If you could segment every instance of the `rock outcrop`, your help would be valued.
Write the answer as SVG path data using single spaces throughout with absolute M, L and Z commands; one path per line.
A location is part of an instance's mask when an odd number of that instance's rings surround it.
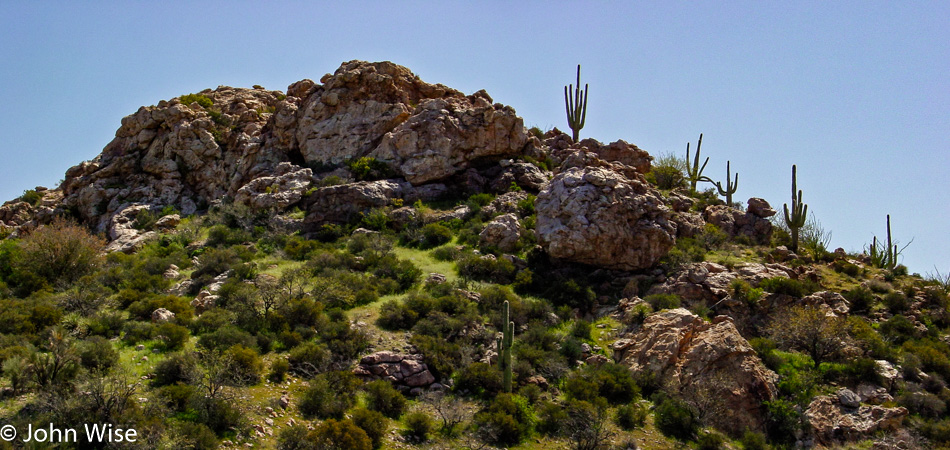
M 436 381 L 423 360 L 423 356 L 397 353 L 388 351 L 381 351 L 363 357 L 357 367 L 353 370 L 354 374 L 362 378 L 371 380 L 382 379 L 392 382 L 398 389 L 410 392 L 414 389 L 427 387 Z
M 487 224 L 479 235 L 480 244 L 496 247 L 503 252 L 510 252 L 516 249 L 522 232 L 520 224 L 516 215 L 509 213 L 497 217 Z
M 761 245 L 766 245 L 770 242 L 772 233 L 772 223 L 767 219 L 776 213 L 765 200 L 758 198 L 750 198 L 748 207 L 746 212 L 724 205 L 714 205 L 706 208 L 703 215 L 707 223 L 712 223 L 725 233 L 733 237 L 742 236 L 748 238 L 754 243 Z
M 635 333 L 624 336 L 613 344 L 614 359 L 636 372 L 647 371 L 668 382 L 671 389 L 676 389 L 689 402 L 704 405 L 710 423 L 724 430 L 740 434 L 747 429 L 763 429 L 765 417 L 761 402 L 774 398 L 778 376 L 764 366 L 755 351 L 739 333 L 729 318 L 718 316 L 710 323 L 684 309 L 680 308 L 660 312 L 649 316 Z
M 587 165 L 575 166 L 561 172 L 538 194 L 536 202 L 537 220 L 536 230 L 541 246 L 554 258 L 612 269 L 635 270 L 650 267 L 657 263 L 673 246 L 676 230 L 670 219 L 671 213 L 658 194 L 633 168 L 619 164 L 604 163 L 602 167 Z
M 875 405 L 866 405 L 854 404 L 859 398 L 851 392 L 852 396 L 846 396 L 842 402 L 842 395 L 816 397 L 811 403 L 804 414 L 816 443 L 829 446 L 871 438 L 876 432 L 888 432 L 896 430 L 901 426 L 903 419 L 908 413 L 907 409 L 902 407 L 891 408 Z

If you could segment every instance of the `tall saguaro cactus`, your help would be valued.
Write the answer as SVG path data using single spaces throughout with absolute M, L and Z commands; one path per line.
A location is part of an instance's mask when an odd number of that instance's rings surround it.
M 503 374 L 503 385 L 505 392 L 512 392 L 512 367 L 511 350 L 513 343 L 514 323 L 510 319 L 510 306 L 508 301 L 505 301 L 503 307 L 503 316 L 504 324 L 502 330 L 503 336 L 497 339 L 497 346 L 499 353 L 499 366 Z
M 727 171 L 726 186 L 725 190 L 720 182 L 714 182 L 720 195 L 726 197 L 727 206 L 732 204 L 732 195 L 736 192 L 737 188 L 738 178 L 738 172 L 735 176 L 735 182 L 731 181 L 731 176 L 730 161 L 727 161 Z
M 894 269 L 898 264 L 898 257 L 903 249 L 899 248 L 899 245 L 892 240 L 890 215 L 887 215 L 887 243 L 883 244 L 883 248 L 879 247 L 876 236 L 873 239 L 869 251 L 872 265 L 882 268 L 889 269 Z M 908 247 L 905 244 L 904 248 Z
M 792 201 L 791 214 L 788 204 L 784 204 L 784 219 L 791 232 L 792 241 L 791 248 L 792 252 L 798 252 L 799 229 L 805 225 L 807 214 L 807 206 L 802 201 L 802 191 L 797 189 L 797 169 L 795 165 L 792 166 Z M 797 199 L 796 196 L 796 189 L 797 191 Z
M 576 88 L 573 84 L 564 87 L 565 105 L 569 127 L 571 128 L 573 141 L 577 143 L 579 136 L 579 132 L 584 126 L 586 119 L 588 85 L 586 83 L 583 89 L 580 88 L 580 64 L 577 67 L 577 73 Z M 569 95 L 573 91 L 573 96 Z
M 702 181 L 707 182 L 713 182 L 710 178 L 702 175 L 702 173 L 709 161 L 709 157 L 706 158 L 701 167 L 699 164 L 702 139 L 703 136 L 701 132 L 697 145 L 695 157 L 692 163 L 690 161 L 690 144 L 687 142 L 686 156 L 687 174 L 691 184 L 690 185 L 691 191 L 695 192 L 698 182 Z

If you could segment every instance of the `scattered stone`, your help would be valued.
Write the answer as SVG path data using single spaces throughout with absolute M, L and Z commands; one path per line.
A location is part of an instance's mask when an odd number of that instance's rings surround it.
M 152 322 L 159 323 L 167 322 L 175 318 L 175 314 L 167 309 L 163 308 L 159 308 L 152 312 L 151 317 Z

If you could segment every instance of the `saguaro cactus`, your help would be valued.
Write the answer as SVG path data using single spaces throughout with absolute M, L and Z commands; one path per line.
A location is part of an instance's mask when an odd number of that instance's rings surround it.
M 735 176 L 735 182 L 731 181 L 731 176 L 730 161 L 727 161 L 727 169 L 726 188 L 724 189 L 720 181 L 715 183 L 715 184 L 720 195 L 726 197 L 726 203 L 731 206 L 732 202 L 732 195 L 736 192 L 737 188 L 738 178 L 738 172 Z
M 793 252 L 798 252 L 799 229 L 805 225 L 807 214 L 807 206 L 802 201 L 802 191 L 797 189 L 797 169 L 794 164 L 792 167 L 792 201 L 791 214 L 788 204 L 784 204 L 784 219 L 786 224 L 790 229 L 792 241 L 791 248 Z M 796 189 L 797 191 L 797 200 L 796 197 Z
M 695 157 L 692 163 L 690 161 L 690 144 L 687 142 L 686 156 L 687 174 L 691 184 L 690 185 L 691 191 L 695 192 L 696 190 L 697 183 L 701 181 L 708 182 L 713 182 L 710 178 L 702 175 L 702 173 L 708 163 L 709 158 L 707 157 L 701 167 L 699 164 L 702 139 L 703 136 L 701 132 L 697 145 Z
M 898 244 L 892 240 L 890 215 L 887 215 L 887 243 L 883 244 L 883 248 L 879 247 L 876 236 L 873 239 L 869 250 L 869 254 L 872 265 L 882 268 L 889 269 L 894 269 L 898 264 L 898 257 L 903 249 L 899 248 Z
M 510 319 L 510 306 L 508 301 L 505 301 L 503 307 L 503 316 L 504 324 L 502 330 L 503 336 L 497 339 L 497 346 L 499 353 L 499 367 L 502 371 L 503 375 L 503 385 L 505 392 L 511 392 L 512 388 L 512 369 L 511 350 L 513 343 L 514 323 Z
M 579 132 L 584 126 L 586 119 L 588 85 L 585 83 L 583 90 L 580 87 L 580 64 L 577 67 L 577 86 L 571 85 L 564 87 L 565 104 L 568 122 L 573 134 L 572 135 L 574 142 L 578 142 Z M 568 93 L 573 92 L 573 97 Z

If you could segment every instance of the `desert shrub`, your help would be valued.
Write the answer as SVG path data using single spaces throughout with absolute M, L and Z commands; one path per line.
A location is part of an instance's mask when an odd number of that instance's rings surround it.
M 698 420 L 693 412 L 685 402 L 677 398 L 664 396 L 655 409 L 655 426 L 664 434 L 682 440 L 688 440 L 694 437 L 700 425 Z
M 206 244 L 209 247 L 225 247 L 243 244 L 253 240 L 251 234 L 241 229 L 230 228 L 228 225 L 219 224 L 211 227 L 208 231 L 208 238 Z
M 582 369 L 574 372 L 566 379 L 564 390 L 568 397 L 578 400 L 594 402 L 597 397 L 605 398 L 612 404 L 628 403 L 638 398 L 640 391 L 629 369 L 615 363 L 606 363 L 599 366 L 586 366 Z
M 431 254 L 436 260 L 441 261 L 454 261 L 461 253 L 456 246 L 452 245 L 447 245 L 439 247 L 432 250 Z
M 515 281 L 516 268 L 513 263 L 504 258 L 497 258 L 490 256 L 484 256 L 473 254 L 469 254 L 460 258 L 457 262 L 457 266 L 460 276 L 467 279 L 490 282 L 500 284 L 509 284 Z
M 38 228 L 19 241 L 20 252 L 15 264 L 17 271 L 31 273 L 44 279 L 54 286 L 64 286 L 95 270 L 101 262 L 100 254 L 106 243 L 101 237 L 93 235 L 85 228 L 62 219 L 56 218 L 52 223 Z
M 404 422 L 406 426 L 405 435 L 408 441 L 420 443 L 427 441 L 435 426 L 428 414 L 420 411 L 416 411 L 409 414 L 405 417 Z
M 30 189 L 31 190 L 25 190 L 23 194 L 19 199 L 33 206 L 36 206 L 44 196 L 45 193 Z
M 732 297 L 737 300 L 741 301 L 750 307 L 754 307 L 762 297 L 763 289 L 759 288 L 753 288 L 747 281 L 737 278 L 730 283 L 730 292 Z
M 256 340 L 253 335 L 232 325 L 227 325 L 212 332 L 201 335 L 198 340 L 198 345 L 209 350 L 222 351 L 236 345 L 241 345 L 245 347 L 252 348 L 256 347 Z
M 661 262 L 671 267 L 678 267 L 690 263 L 703 261 L 705 257 L 706 251 L 698 240 L 692 237 L 685 237 L 677 239 L 673 247 L 661 260 Z
M 587 340 L 591 339 L 592 325 L 591 323 L 582 319 L 578 319 L 573 325 L 571 331 L 571 335 L 577 338 Z
M 743 450 L 767 450 L 770 448 L 767 442 L 766 437 L 763 433 L 747 430 L 742 436 L 739 441 L 742 446 Z
M 539 433 L 549 436 L 555 436 L 562 432 L 569 417 L 565 408 L 561 405 L 550 402 L 542 402 L 537 409 L 537 424 L 536 428 Z
M 117 312 L 104 312 L 90 318 L 88 328 L 90 335 L 101 336 L 109 338 L 118 336 L 125 321 L 121 314 Z
M 687 181 L 684 174 L 686 169 L 686 162 L 672 153 L 668 153 L 659 156 L 654 160 L 650 171 L 646 175 L 647 180 L 658 187 L 659 189 L 670 190 L 677 188 L 685 187 Z
M 679 308 L 681 303 L 681 298 L 675 294 L 653 294 L 645 297 L 644 301 L 648 303 L 656 311 L 667 309 Z
M 194 359 L 191 355 L 180 353 L 176 353 L 167 356 L 162 360 L 157 363 L 154 369 L 154 376 L 151 382 L 153 386 L 158 387 L 172 385 L 176 383 L 189 383 L 196 369 L 196 363 Z
M 474 421 L 480 429 L 488 429 L 492 430 L 490 443 L 497 445 L 513 446 L 523 441 L 529 435 L 533 422 L 533 415 L 526 399 L 517 395 L 509 394 L 498 394 L 486 408 L 476 414 Z
M 229 361 L 229 372 L 228 376 L 231 382 L 237 385 L 250 386 L 259 383 L 263 372 L 263 363 L 256 351 L 243 345 L 238 344 L 229 348 L 224 352 Z
M 298 403 L 298 408 L 305 417 L 325 419 L 332 418 L 341 419 L 344 414 L 355 402 L 355 391 L 359 382 L 351 372 L 329 372 L 319 375 L 311 381 L 309 387 L 302 393 Z
M 920 361 L 921 369 L 925 372 L 932 372 L 938 374 L 946 380 L 950 380 L 950 357 L 946 356 L 950 353 L 950 349 L 944 342 L 928 339 L 915 342 L 908 342 L 903 345 L 903 349 L 907 352 L 911 353 Z
M 159 347 L 166 351 L 172 351 L 181 350 L 189 337 L 189 332 L 186 327 L 167 322 L 155 326 L 153 330 L 153 336 L 159 343 Z
M 721 434 L 713 430 L 704 430 L 699 433 L 696 440 L 697 444 L 697 449 L 702 450 L 721 450 L 727 439 Z
M 632 402 L 618 407 L 615 420 L 618 426 L 625 430 L 632 430 L 638 428 L 643 427 L 646 421 L 650 409 L 640 402 Z
M 817 290 L 817 286 L 809 282 L 803 282 L 784 277 L 776 277 L 763 280 L 759 283 L 759 287 L 766 291 L 777 294 L 787 295 L 800 298 L 809 295 Z
M 447 227 L 441 224 L 433 223 L 422 227 L 419 244 L 421 248 L 426 249 L 434 248 L 447 243 L 451 241 L 453 235 L 451 230 Z
M 99 336 L 94 336 L 77 344 L 77 348 L 81 364 L 88 369 L 99 371 L 106 371 L 113 367 L 118 361 L 118 354 L 113 348 L 111 342 L 104 338 Z
M 221 249 L 213 248 L 209 248 L 199 256 L 196 270 L 192 273 L 191 277 L 194 281 L 205 275 L 213 277 L 230 270 L 241 262 L 240 255 L 232 248 L 225 248 Z
M 358 181 L 377 180 L 389 177 L 393 174 L 392 169 L 384 162 L 371 157 L 361 157 L 345 163 Z
M 205 424 L 185 421 L 180 421 L 176 423 L 177 432 L 181 437 L 181 444 L 190 449 L 199 450 L 213 450 L 219 448 L 218 436 Z
M 315 428 L 312 432 L 308 434 L 308 440 L 314 443 L 316 449 L 327 450 L 370 450 L 373 448 L 371 440 L 365 431 L 348 419 L 339 420 L 329 419 Z
M 313 377 L 325 371 L 329 365 L 331 360 L 331 355 L 326 346 L 312 342 L 307 342 L 294 348 L 288 357 L 288 361 L 293 372 L 299 376 L 306 377 Z
M 456 392 L 489 398 L 502 391 L 502 376 L 500 371 L 490 365 L 483 363 L 473 363 L 463 368 L 458 372 L 454 387 L 453 387 Z
M 902 313 L 908 310 L 910 303 L 909 299 L 901 292 L 896 291 L 888 293 L 884 296 L 883 301 L 884 304 L 892 314 L 897 314 Z
M 327 243 L 336 241 L 345 235 L 344 228 L 337 224 L 324 224 L 316 232 L 315 236 L 318 241 Z
M 309 436 L 310 432 L 305 425 L 294 425 L 283 429 L 278 433 L 276 448 L 279 450 L 317 450 L 316 444 L 310 440 Z
M 377 411 L 390 418 L 397 419 L 405 412 L 408 403 L 404 396 L 393 387 L 392 384 L 384 380 L 377 380 L 367 384 L 364 388 L 366 392 L 367 407 L 373 411 Z
M 941 418 L 945 414 L 947 406 L 945 402 L 936 395 L 923 391 L 917 392 L 905 392 L 898 396 L 896 400 L 899 405 L 905 407 L 912 414 L 917 414 L 923 417 L 932 418 Z
M 296 260 L 306 260 L 311 253 L 320 248 L 320 244 L 315 241 L 305 239 L 299 236 L 289 236 L 283 248 L 283 252 L 290 258 Z
M 152 338 L 152 336 L 154 325 L 149 322 L 143 322 L 131 320 L 124 324 L 122 331 L 122 341 L 127 344 L 132 345 Z
M 801 413 L 794 403 L 781 399 L 777 399 L 763 403 L 767 410 L 766 420 L 766 428 L 769 436 L 772 441 L 782 443 L 787 443 L 794 442 L 794 436 L 801 426 Z
M 410 341 L 424 356 L 427 365 L 434 377 L 438 380 L 448 379 L 453 373 L 462 363 L 462 351 L 461 346 L 457 343 L 448 341 L 444 338 L 440 336 L 429 336 L 416 334 L 411 337 Z
M 274 383 L 282 383 L 286 378 L 286 376 L 290 369 L 290 365 L 286 358 L 277 358 L 271 363 L 270 370 L 268 377 L 269 380 Z
M 197 103 L 204 108 L 208 108 L 213 105 L 213 101 L 208 97 L 204 95 L 200 94 L 196 94 L 192 93 L 192 94 L 183 95 L 179 97 L 179 101 L 184 105 L 189 105 L 192 103 Z
M 903 315 L 899 314 L 881 323 L 879 327 L 879 331 L 882 337 L 899 345 L 908 340 L 918 337 L 918 331 L 910 320 Z
M 849 262 L 844 260 L 837 260 L 832 263 L 832 267 L 836 272 L 841 273 L 848 275 L 852 277 L 857 277 L 861 272 L 861 268 L 855 264 Z
M 843 293 L 843 296 L 849 301 L 851 310 L 855 312 L 862 312 L 867 311 L 875 304 L 875 298 L 871 290 L 864 286 L 859 286 Z
M 921 424 L 918 428 L 922 434 L 932 441 L 945 445 L 950 442 L 950 419 L 945 418 L 941 420 L 928 421 Z
M 191 319 L 194 311 L 189 302 L 184 298 L 172 295 L 161 295 L 163 296 L 146 297 L 145 299 L 137 301 L 128 306 L 128 310 L 131 315 L 141 320 L 150 320 L 153 312 L 158 309 L 163 308 L 173 312 L 176 320 L 185 321 Z
M 363 408 L 357 408 L 351 414 L 351 419 L 355 425 L 362 429 L 368 436 L 374 449 L 381 447 L 388 427 L 387 419 L 379 412 Z

